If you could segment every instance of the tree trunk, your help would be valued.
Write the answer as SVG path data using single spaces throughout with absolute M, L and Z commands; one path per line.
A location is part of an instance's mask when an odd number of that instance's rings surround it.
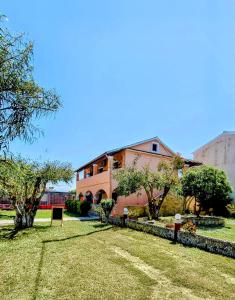
M 163 193 L 159 200 L 158 204 L 156 205 L 155 203 L 155 219 L 157 220 L 159 219 L 159 215 L 161 207 L 164 201 L 170 190 L 170 188 L 169 187 L 165 187 L 163 191 Z
M 35 214 L 33 211 L 27 211 L 29 212 L 24 211 L 20 214 L 17 210 L 15 219 L 14 221 L 16 230 L 17 229 L 20 230 L 20 229 L 29 228 L 33 226 Z
M 199 207 L 196 213 L 197 217 L 200 217 L 200 215 L 202 208 L 200 203 L 199 202 Z
M 148 202 L 149 210 L 149 212 L 151 219 L 155 219 L 155 213 L 156 209 L 155 208 L 155 204 L 153 200 L 154 199 L 150 199 Z

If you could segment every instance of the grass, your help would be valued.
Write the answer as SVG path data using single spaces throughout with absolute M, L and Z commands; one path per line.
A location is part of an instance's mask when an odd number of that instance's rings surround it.
M 57 222 L 55 226 L 50 227 L 48 223 L 38 224 L 33 228 L 18 232 L 12 239 L 7 238 L 12 228 L 6 227 L 0 229 L 0 299 L 6 300 L 11 299 L 95 299 L 206 299 L 234 299 L 235 287 L 235 260 L 196 249 L 173 244 L 167 240 L 129 229 L 124 229 L 108 226 L 95 222 L 66 221 L 62 229 Z
M 15 211 L 13 210 L 0 210 L 0 220 L 6 220 L 13 219 L 15 215 Z M 37 211 L 36 218 L 51 218 L 51 210 L 49 209 L 41 209 Z M 64 217 L 76 217 L 79 215 L 69 212 L 68 213 L 65 209 L 64 213 Z
M 220 239 L 231 241 L 235 242 L 235 219 L 225 219 L 225 226 L 223 227 L 210 227 L 212 228 L 206 227 L 201 227 L 197 229 L 197 233 L 201 235 L 207 236 Z

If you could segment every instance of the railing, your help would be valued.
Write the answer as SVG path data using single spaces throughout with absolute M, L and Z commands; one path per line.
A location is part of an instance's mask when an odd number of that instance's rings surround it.
M 88 180 L 88 181 L 93 179 L 95 177 L 97 180 L 99 176 L 100 178 L 106 176 L 108 173 L 108 171 L 103 171 L 103 172 L 95 174 L 91 175 L 93 176 L 88 176 L 80 179 L 78 180 L 79 182 L 83 181 Z

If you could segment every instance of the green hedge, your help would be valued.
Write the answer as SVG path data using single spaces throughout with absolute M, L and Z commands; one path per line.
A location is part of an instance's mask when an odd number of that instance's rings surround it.
M 65 204 L 67 208 L 67 211 L 78 214 L 78 215 L 83 216 L 87 216 L 88 213 L 91 208 L 91 203 L 85 200 L 84 201 L 74 200 L 66 200 Z

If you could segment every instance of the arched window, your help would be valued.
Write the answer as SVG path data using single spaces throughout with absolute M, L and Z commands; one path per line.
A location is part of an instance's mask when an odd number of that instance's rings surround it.
M 107 194 L 104 190 L 100 189 L 102 190 L 97 191 L 96 196 L 95 194 L 96 204 L 99 204 L 102 199 L 107 199 Z

